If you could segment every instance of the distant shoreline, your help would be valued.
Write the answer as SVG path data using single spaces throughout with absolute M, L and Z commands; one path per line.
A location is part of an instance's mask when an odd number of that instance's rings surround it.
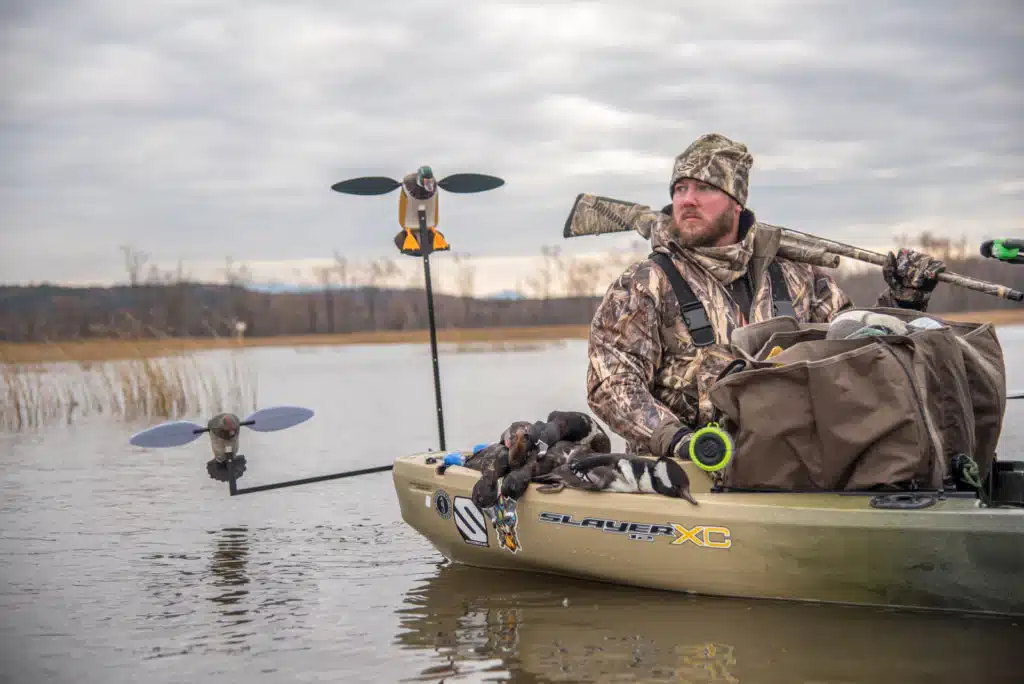
M 0 363 L 40 363 L 70 361 L 100 361 L 121 358 L 145 358 L 161 355 L 220 349 L 395 344 L 429 344 L 429 330 L 404 331 L 379 331 L 336 334 L 285 335 L 268 337 L 246 337 L 241 341 L 229 338 L 97 339 L 43 343 L 0 342 Z M 589 325 L 551 325 L 537 326 L 486 328 L 458 328 L 438 330 L 438 344 L 464 344 L 485 343 L 494 345 L 531 343 L 588 338 Z M 1007 309 L 979 312 L 961 312 L 934 314 L 941 318 L 957 321 L 991 322 L 996 325 L 1024 324 L 1024 308 L 1018 310 Z

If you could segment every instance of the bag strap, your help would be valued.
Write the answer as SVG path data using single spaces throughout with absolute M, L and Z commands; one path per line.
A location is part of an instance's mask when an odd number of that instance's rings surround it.
M 682 317 L 695 346 L 704 347 L 715 343 L 715 333 L 702 302 L 698 299 L 669 256 L 662 252 L 654 251 L 648 257 L 661 268 L 666 275 L 679 304 Z M 779 263 L 773 260 L 769 265 L 768 272 L 770 277 L 773 300 L 773 317 L 782 316 L 796 317 L 790 294 Z

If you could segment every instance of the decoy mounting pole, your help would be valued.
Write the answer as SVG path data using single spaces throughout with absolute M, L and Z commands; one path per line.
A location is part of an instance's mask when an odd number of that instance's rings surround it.
M 478 193 L 494 189 L 503 185 L 505 180 L 495 176 L 476 173 L 455 173 L 437 181 L 430 166 L 421 166 L 413 173 L 408 174 L 400 180 L 384 176 L 368 176 L 343 180 L 331 186 L 337 192 L 359 195 L 383 195 L 399 189 L 399 222 L 402 229 L 395 237 L 395 245 L 402 254 L 421 257 L 424 271 L 426 299 L 440 449 L 445 452 L 446 446 L 440 380 L 436 325 L 429 257 L 432 252 L 451 250 L 448 242 L 436 228 L 438 212 L 438 188 L 454 193 Z
M 441 393 L 434 304 L 433 303 L 429 257 L 431 250 L 424 248 L 422 252 L 428 315 L 428 322 L 432 360 L 436 410 L 438 425 L 440 450 L 445 452 L 446 446 Z M 418 210 L 419 222 L 419 238 L 421 246 L 431 245 L 432 241 L 427 225 L 425 207 L 421 206 Z

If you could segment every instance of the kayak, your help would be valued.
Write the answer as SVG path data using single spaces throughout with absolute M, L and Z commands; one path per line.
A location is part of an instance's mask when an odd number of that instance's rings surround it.
M 692 463 L 684 461 L 696 506 L 682 499 L 657 495 L 569 489 L 546 491 L 533 482 L 517 501 L 505 500 L 494 510 L 480 510 L 469 497 L 480 472 L 454 464 L 438 473 L 438 451 L 399 456 L 393 463 L 393 480 L 403 519 L 450 561 L 480 568 L 527 571 L 689 594 L 1014 615 L 1024 615 L 1024 507 L 983 507 L 975 493 L 867 493 L 711 492 L 711 481 Z

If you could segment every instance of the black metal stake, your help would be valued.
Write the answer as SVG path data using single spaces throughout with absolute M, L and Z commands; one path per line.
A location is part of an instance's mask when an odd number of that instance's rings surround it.
M 393 470 L 393 464 L 337 473 L 333 474 L 316 476 L 243 488 L 237 487 L 236 472 L 230 460 L 227 465 L 229 474 L 229 491 L 231 496 L 282 488 L 331 480 Z
M 440 447 L 441 452 L 446 451 L 440 384 L 436 329 L 429 261 L 429 255 L 433 248 L 433 243 L 426 224 L 426 214 L 425 209 L 421 207 L 418 211 L 419 223 L 419 241 L 423 259 L 430 339 L 434 381 L 436 409 L 437 413 Z

